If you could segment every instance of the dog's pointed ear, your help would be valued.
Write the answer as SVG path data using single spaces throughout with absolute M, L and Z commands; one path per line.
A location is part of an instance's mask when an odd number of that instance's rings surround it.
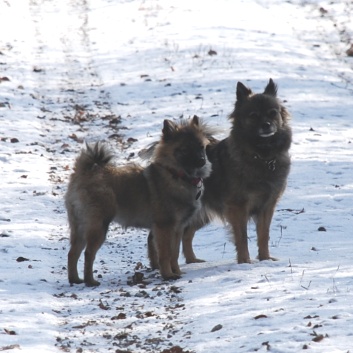
M 200 118 L 196 115 L 194 115 L 192 119 L 192 124 L 196 126 L 199 126 L 200 124 Z
M 236 92 L 237 102 L 240 103 L 250 96 L 252 93 L 251 89 L 247 88 L 243 83 L 239 82 L 237 84 Z
M 277 95 L 277 86 L 271 78 L 270 77 L 269 82 L 265 88 L 263 94 L 270 95 L 276 97 Z
M 171 138 L 173 134 L 177 131 L 177 125 L 173 122 L 171 120 L 165 119 L 163 125 L 163 127 L 162 131 L 164 139 L 168 140 L 169 139 Z

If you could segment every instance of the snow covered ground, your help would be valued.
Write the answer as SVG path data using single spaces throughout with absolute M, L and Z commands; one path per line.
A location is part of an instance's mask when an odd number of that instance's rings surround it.
M 344 53 L 353 41 L 353 2 L 348 0 L 324 1 L 237 0 L 199 1 L 139 0 L 29 0 L 1 0 L 0 5 L 0 179 L 0 351 L 45 352 L 152 352 L 179 353 L 298 352 L 307 349 L 311 352 L 353 352 L 353 262 L 352 258 L 353 194 L 353 60 Z M 207 262 L 182 266 L 185 275 L 176 282 L 164 282 L 156 272 L 149 271 L 146 253 L 146 231 L 134 230 L 122 231 L 116 223 L 111 226 L 107 241 L 98 254 L 95 265 L 102 286 L 95 288 L 68 285 L 66 270 L 68 244 L 68 227 L 63 197 L 74 160 L 84 141 L 108 140 L 116 150 L 117 163 L 140 162 L 137 152 L 159 137 L 163 118 L 176 119 L 196 114 L 221 129 L 220 137 L 225 137 L 229 130 L 228 116 L 234 103 L 236 82 L 241 81 L 257 92 L 262 91 L 271 76 L 279 86 L 279 95 L 291 112 L 294 141 L 291 149 L 292 166 L 287 189 L 277 208 L 271 228 L 271 253 L 281 261 L 236 265 L 234 247 L 224 226 L 216 222 L 201 230 L 195 238 L 195 252 Z M 257 249 L 254 228 L 250 225 L 250 252 L 255 259 Z M 132 285 L 131 279 L 136 269 L 145 275 L 145 284 Z

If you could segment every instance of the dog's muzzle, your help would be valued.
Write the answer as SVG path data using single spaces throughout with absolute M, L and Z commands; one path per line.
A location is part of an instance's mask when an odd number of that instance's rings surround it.
M 259 136 L 264 138 L 273 136 L 277 131 L 277 129 L 275 125 L 273 123 L 269 122 L 264 122 L 261 126 L 259 130 Z

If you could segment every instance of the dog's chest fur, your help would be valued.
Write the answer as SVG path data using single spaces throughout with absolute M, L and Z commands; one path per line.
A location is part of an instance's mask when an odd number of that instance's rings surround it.
M 188 225 L 195 214 L 201 207 L 201 202 L 197 195 L 201 190 L 195 185 L 174 176 L 167 170 L 154 164 L 152 164 L 145 169 L 144 173 L 147 179 L 150 195 L 155 195 L 151 199 L 151 205 L 156 211 L 154 213 L 156 218 L 155 222 L 166 222 L 166 220 L 178 224 L 182 227 L 184 227 Z
M 255 210 L 259 205 L 264 204 L 270 199 L 275 199 L 279 198 L 286 186 L 286 181 L 290 167 L 290 158 L 287 150 L 281 151 L 272 150 L 267 152 L 266 156 L 244 148 L 232 142 L 231 137 L 221 141 L 213 147 L 209 156 L 213 165 L 213 171 L 210 178 L 205 180 L 206 187 L 204 197 L 204 201 L 207 206 L 218 213 L 222 213 L 228 202 L 242 205 L 247 204 L 249 208 Z

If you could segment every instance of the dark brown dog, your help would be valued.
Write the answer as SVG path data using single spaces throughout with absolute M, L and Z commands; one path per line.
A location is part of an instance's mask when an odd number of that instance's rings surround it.
M 182 122 L 179 126 L 168 120 L 164 121 L 162 138 L 152 156 L 152 163 L 146 168 L 136 165 L 116 167 L 110 162 L 113 156 L 103 144 L 98 143 L 81 152 L 75 163 L 75 171 L 71 176 L 66 196 L 66 204 L 71 232 L 70 236 L 71 246 L 68 256 L 68 278 L 70 283 L 84 283 L 88 286 L 100 285 L 93 277 L 93 263 L 97 252 L 105 240 L 109 225 L 114 219 L 124 227 L 134 227 L 151 229 L 155 235 L 154 246 L 161 275 L 166 279 L 174 279 L 180 277 L 178 262 L 180 243 L 182 235 L 194 216 L 201 207 L 201 194 L 203 190 L 203 179 L 209 175 L 211 166 L 206 157 L 205 148 L 208 142 L 204 129 L 206 129 L 195 116 L 190 122 Z M 84 280 L 80 279 L 77 270 L 78 259 L 85 248 Z
M 263 93 L 255 94 L 240 82 L 237 85 L 237 99 L 234 111 L 229 115 L 233 125 L 229 137 L 223 140 L 209 145 L 207 149 L 207 155 L 212 164 L 212 172 L 209 178 L 205 179 L 205 191 L 202 198 L 203 208 L 197 223 L 187 228 L 183 238 L 183 251 L 187 263 L 203 261 L 197 259 L 193 251 L 192 242 L 195 231 L 207 223 L 216 215 L 230 224 L 236 247 L 238 263 L 250 263 L 250 257 L 248 247 L 247 224 L 252 217 L 256 224 L 259 260 L 266 260 L 271 259 L 269 251 L 269 231 L 275 207 L 285 189 L 287 178 L 290 168 L 290 159 L 288 151 L 291 144 L 291 129 L 289 125 L 289 114 L 286 109 L 277 98 L 277 87 L 271 78 Z

